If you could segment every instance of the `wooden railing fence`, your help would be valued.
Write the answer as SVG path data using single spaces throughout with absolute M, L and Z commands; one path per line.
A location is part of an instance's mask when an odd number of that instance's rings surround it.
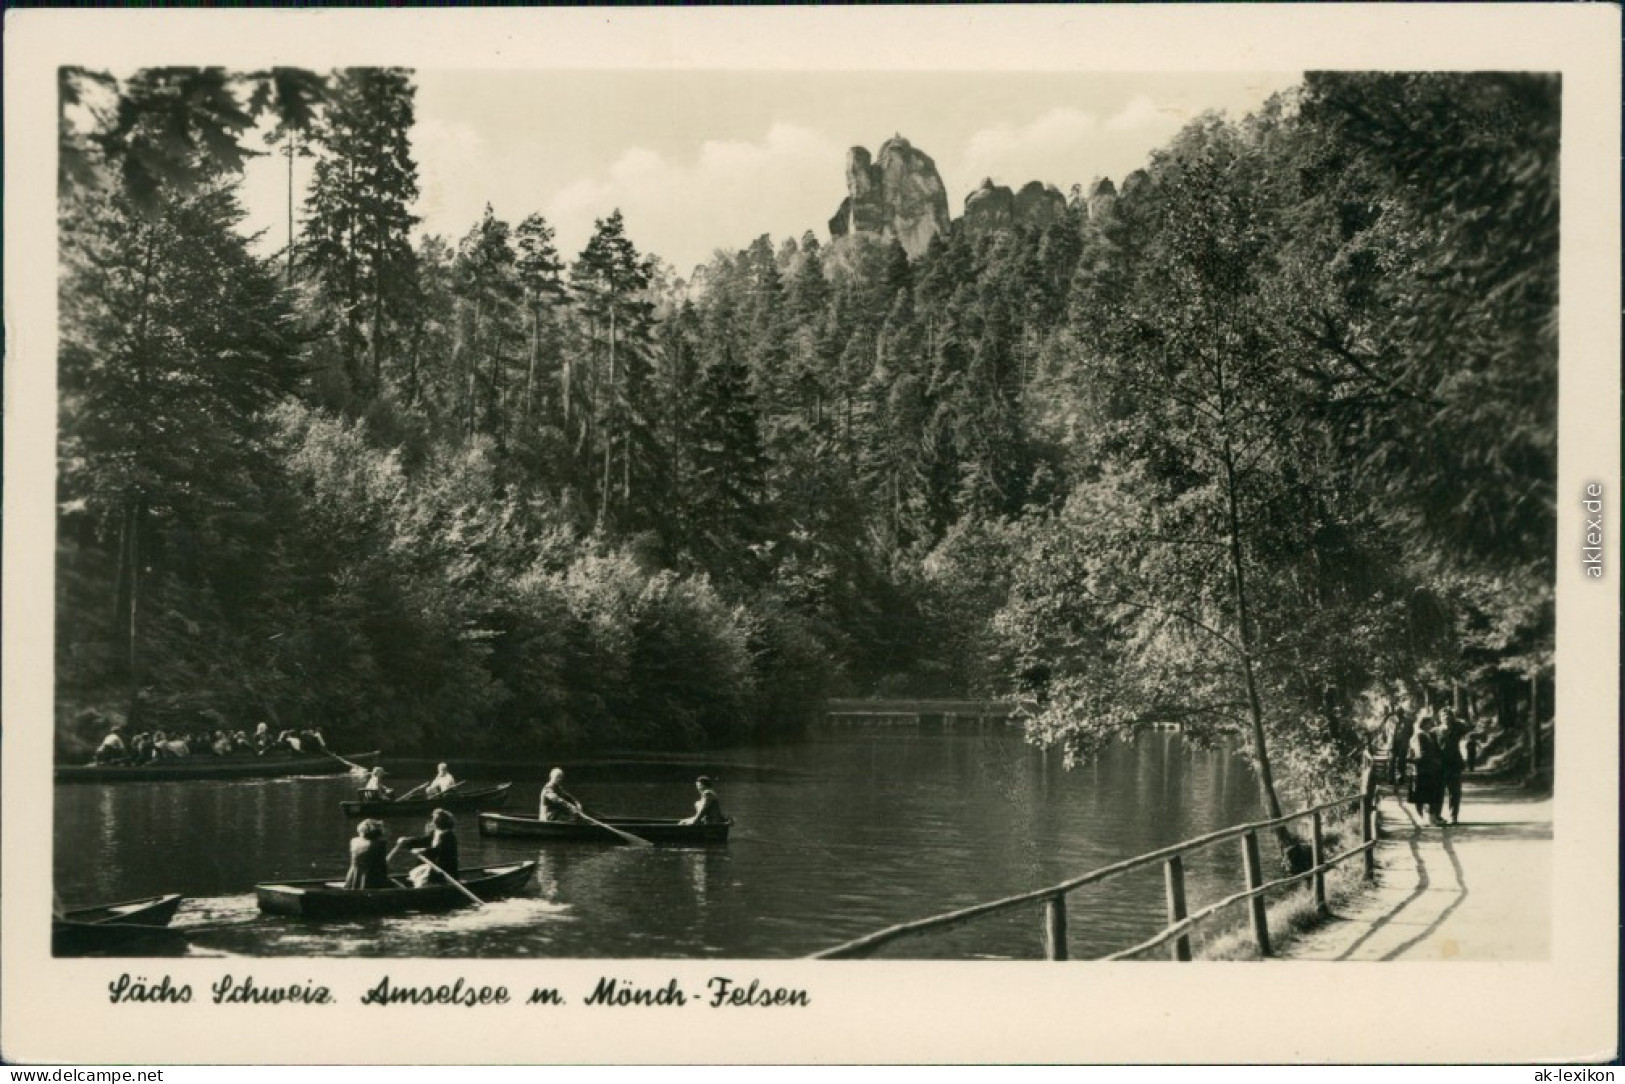
M 1376 834 L 1373 797 L 1375 774 L 1369 773 L 1361 792 L 1272 819 L 1234 826 L 1106 866 L 1058 884 L 882 929 L 815 954 L 816 959 L 862 959 L 901 939 L 955 927 L 1030 904 L 1042 903 L 1046 959 L 1068 960 L 1066 896 L 1077 890 L 1158 863 L 1163 863 L 1168 925 L 1148 940 L 1101 958 L 1105 960 L 1126 959 L 1168 943 L 1173 960 L 1192 960 L 1190 933 L 1198 923 L 1244 900 L 1249 905 L 1251 933 L 1261 957 L 1271 955 L 1265 895 L 1311 879 L 1314 902 L 1323 910 L 1326 905 L 1325 872 L 1356 855 L 1364 855 L 1364 876 L 1373 877 Z M 1231 839 L 1239 839 L 1246 888 L 1192 913 L 1187 913 L 1184 874 L 1184 855 Z M 1310 822 L 1311 867 L 1303 872 L 1265 882 L 1257 834 L 1307 818 Z M 1359 806 L 1360 844 L 1329 858 L 1324 855 L 1323 815 L 1355 805 Z

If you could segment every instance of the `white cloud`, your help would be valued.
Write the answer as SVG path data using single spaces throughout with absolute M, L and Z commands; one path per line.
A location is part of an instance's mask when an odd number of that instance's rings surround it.
M 1015 187 L 1033 179 L 1064 185 L 1074 179 L 1058 172 L 1064 163 L 1083 153 L 1100 138 L 1101 122 L 1094 114 L 1072 107 L 1056 107 L 1022 127 L 1004 123 L 977 132 L 970 137 L 960 158 L 957 173 L 959 183 L 966 187 L 961 197 L 985 177 L 992 177 L 996 182 Z M 950 199 L 956 190 L 950 184 Z
M 701 143 L 692 159 L 683 160 L 641 147 L 627 149 L 601 174 L 576 179 L 546 199 L 541 212 L 557 227 L 560 252 L 572 257 L 589 238 L 593 221 L 621 208 L 630 235 L 641 251 L 657 253 L 685 276 L 717 248 L 739 248 L 765 232 L 775 237 L 798 236 L 805 228 L 820 227 L 835 210 L 844 192 L 844 148 L 816 131 L 783 123 L 773 125 L 759 141 L 711 140 Z

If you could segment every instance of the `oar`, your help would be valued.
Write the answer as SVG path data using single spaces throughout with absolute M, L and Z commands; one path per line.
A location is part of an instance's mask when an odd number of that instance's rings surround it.
M 432 861 L 421 851 L 414 850 L 413 854 L 432 869 L 441 874 L 448 882 L 456 887 L 477 907 L 483 906 L 484 902 L 463 884 Z
M 427 781 L 413 788 L 409 791 L 394 800 L 397 801 L 406 801 L 429 785 Z
M 595 819 L 585 813 L 578 805 L 575 811 L 584 821 L 604 829 L 632 844 L 647 847 L 654 847 L 651 842 L 635 835 Z
M 324 747 L 321 751 L 347 765 L 352 771 L 365 775 L 370 773 L 368 769 L 335 753 L 334 753 Z

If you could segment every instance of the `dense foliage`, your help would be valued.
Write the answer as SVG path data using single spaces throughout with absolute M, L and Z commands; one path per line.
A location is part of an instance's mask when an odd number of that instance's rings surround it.
M 917 260 L 871 235 L 756 242 L 680 277 L 634 243 L 635 225 L 610 208 L 579 255 L 561 254 L 540 214 L 511 225 L 487 209 L 462 238 L 413 237 L 412 81 L 403 70 L 248 73 L 166 68 L 126 79 L 65 71 L 61 210 L 64 230 L 59 665 L 64 744 L 83 705 L 189 726 L 319 723 L 344 744 L 477 752 L 723 743 L 799 724 L 832 692 L 1020 696 L 1032 735 L 1079 758 L 1136 725 L 1179 722 L 1197 741 L 1240 732 L 1260 772 L 1263 805 L 1337 783 L 1356 765 L 1372 718 L 1396 702 L 1456 694 L 1510 720 L 1525 682 L 1550 668 L 1555 487 L 1557 81 L 1529 75 L 1318 75 L 1240 123 L 1203 116 L 1118 187 L 1100 186 L 1046 226 L 973 231 L 958 223 Z M 240 235 L 234 188 L 252 126 L 315 163 L 290 250 L 260 260 Z

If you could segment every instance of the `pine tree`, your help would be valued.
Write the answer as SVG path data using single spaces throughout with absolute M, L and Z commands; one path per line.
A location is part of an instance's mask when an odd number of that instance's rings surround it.
M 631 502 L 633 475 L 652 468 L 646 428 L 647 356 L 652 308 L 644 294 L 650 282 L 650 266 L 626 235 L 622 216 L 618 208 L 606 219 L 596 220 L 594 233 L 571 269 L 571 284 L 587 322 L 595 364 L 593 395 L 596 406 L 594 424 L 602 467 L 597 502 L 597 522 L 604 527 L 613 521 L 612 508 L 625 508 Z
M 402 328 L 408 325 L 415 298 L 415 258 L 407 235 L 418 220 L 409 209 L 419 193 L 409 137 L 414 115 L 414 88 L 407 70 L 387 69 L 343 69 L 334 75 L 328 106 L 313 134 L 318 154 L 307 199 L 303 263 L 321 287 L 330 316 L 338 326 L 338 355 L 343 381 L 341 395 L 353 406 L 376 398 L 384 388 L 386 357 L 394 358 Z

